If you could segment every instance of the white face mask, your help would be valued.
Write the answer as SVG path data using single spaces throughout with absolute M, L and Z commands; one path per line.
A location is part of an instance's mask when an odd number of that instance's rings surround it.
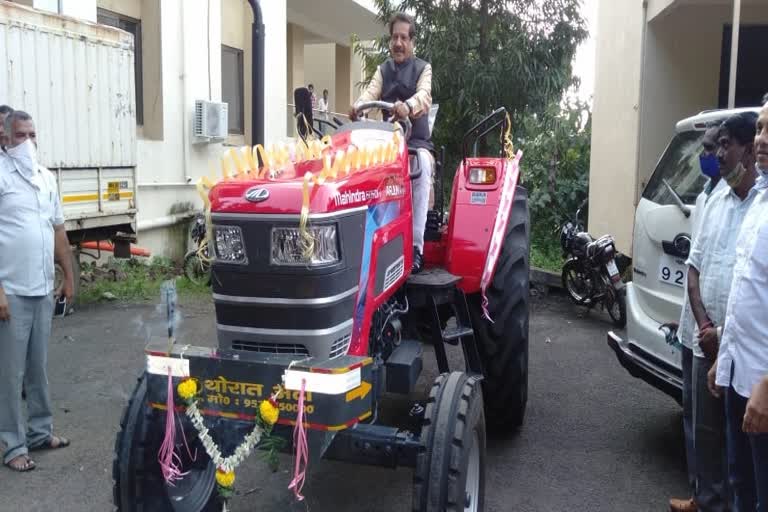
M 26 139 L 24 142 L 16 146 L 6 148 L 6 154 L 16 161 L 19 167 L 27 173 L 32 173 L 37 170 L 38 166 L 36 148 L 31 139 Z

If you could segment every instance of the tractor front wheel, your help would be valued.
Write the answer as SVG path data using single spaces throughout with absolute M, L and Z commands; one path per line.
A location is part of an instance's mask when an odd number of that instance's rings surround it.
M 526 189 L 518 185 L 515 195 L 503 243 L 493 279 L 486 291 L 488 302 L 487 310 L 493 322 L 484 317 L 481 294 L 475 294 L 468 297 L 468 304 L 483 367 L 483 392 L 485 400 L 485 413 L 489 432 L 503 434 L 522 426 L 527 403 L 528 389 L 529 303 L 529 254 L 530 224 Z
M 180 458 L 179 463 L 185 476 L 174 482 L 173 486 L 165 483 L 158 461 L 158 453 L 163 440 L 165 425 L 165 413 L 149 407 L 147 399 L 147 381 L 145 375 L 140 378 L 123 415 L 116 440 L 113 464 L 113 499 L 118 512 L 220 512 L 223 505 L 216 490 L 215 468 L 199 440 L 187 433 L 188 451 L 180 435 L 180 428 L 177 424 L 176 453 Z
M 461 372 L 440 375 L 435 381 L 427 402 L 421 436 L 424 448 L 418 456 L 414 475 L 413 512 L 482 512 L 484 508 L 486 441 L 482 391 L 478 378 Z

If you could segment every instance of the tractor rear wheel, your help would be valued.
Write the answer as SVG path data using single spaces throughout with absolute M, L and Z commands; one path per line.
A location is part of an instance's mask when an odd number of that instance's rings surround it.
M 482 390 L 479 379 L 461 372 L 444 373 L 436 379 L 429 396 L 424 416 L 421 438 L 424 448 L 419 454 L 414 475 L 413 512 L 483 512 L 484 506 L 486 443 Z
M 482 383 L 485 402 L 485 415 L 489 432 L 503 434 L 520 427 L 523 423 L 527 403 L 528 387 L 529 305 L 529 280 L 530 226 L 527 189 L 517 186 L 504 240 L 493 279 L 486 292 L 491 323 L 483 315 L 481 294 L 475 294 L 468 297 L 468 304 L 483 367 L 484 378 Z
M 216 490 L 215 468 L 198 439 L 187 433 L 189 453 L 184 445 L 184 441 L 177 436 L 176 451 L 180 458 L 181 472 L 189 472 L 172 486 L 165 484 L 158 461 L 158 452 L 162 443 L 165 426 L 165 413 L 151 408 L 147 402 L 147 384 L 145 375 L 140 378 L 122 417 L 116 440 L 113 464 L 113 498 L 118 512 L 220 512 L 223 505 Z M 197 456 L 193 462 L 190 453 Z

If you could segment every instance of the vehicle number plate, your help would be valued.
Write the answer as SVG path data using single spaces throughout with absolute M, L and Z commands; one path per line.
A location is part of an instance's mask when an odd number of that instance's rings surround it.
M 664 254 L 660 260 L 658 278 L 661 282 L 680 287 L 684 287 L 686 267 L 683 260 L 678 258 L 674 258 L 668 255 Z
M 121 183 L 117 181 L 108 182 L 108 201 L 120 201 L 120 187 Z
M 618 268 L 615 262 L 616 261 L 610 260 L 606 265 L 606 267 L 608 271 L 610 276 L 612 277 L 619 274 Z

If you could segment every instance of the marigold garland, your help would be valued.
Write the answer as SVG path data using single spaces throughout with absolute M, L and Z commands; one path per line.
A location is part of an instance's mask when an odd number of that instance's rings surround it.
M 235 470 L 252 452 L 255 447 L 264 439 L 268 439 L 273 425 L 277 422 L 279 415 L 279 409 L 276 399 L 277 394 L 271 396 L 260 403 L 255 419 L 254 426 L 250 433 L 246 435 L 241 443 L 229 457 L 223 457 L 220 449 L 211 436 L 209 429 L 205 426 L 204 419 L 198 407 L 199 392 L 196 380 L 191 378 L 186 378 L 177 385 L 177 393 L 186 405 L 185 413 L 197 432 L 201 444 L 217 469 L 216 474 L 217 491 L 225 501 L 234 495 Z

